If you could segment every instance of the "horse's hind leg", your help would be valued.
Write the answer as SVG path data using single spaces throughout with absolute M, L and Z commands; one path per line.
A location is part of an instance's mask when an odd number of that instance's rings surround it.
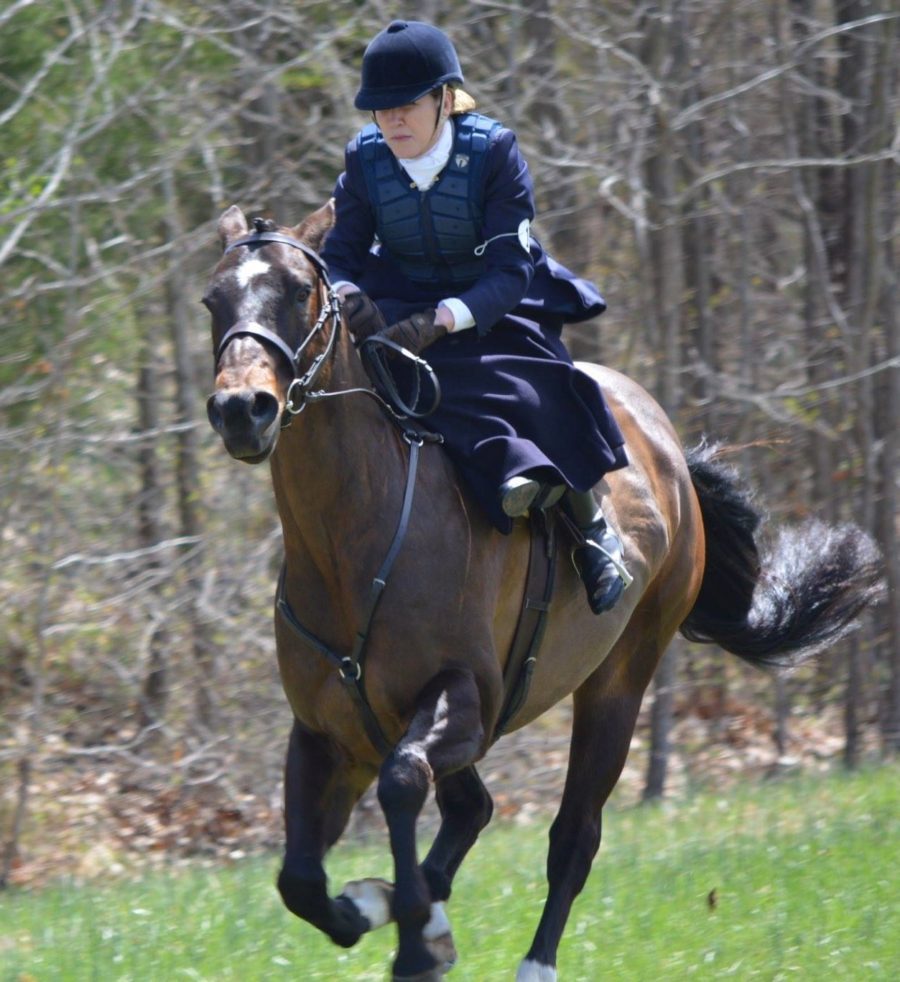
M 392 902 L 392 913 L 397 924 L 399 945 L 393 968 L 394 979 L 431 980 L 441 978 L 441 968 L 424 940 L 423 931 L 431 915 L 431 891 L 426 874 L 418 864 L 416 846 L 416 822 L 433 780 L 441 784 L 447 775 L 467 767 L 480 754 L 483 736 L 478 688 L 471 671 L 460 669 L 442 672 L 423 690 L 418 709 L 405 735 L 383 764 L 379 778 L 378 795 L 387 822 L 395 869 L 395 886 Z M 466 849 L 452 845 L 453 836 L 446 835 L 441 846 L 442 859 L 429 867 L 433 873 L 443 867 L 445 873 L 460 862 Z
M 286 848 L 284 861 L 278 879 L 278 889 L 287 908 L 325 933 L 336 943 L 344 947 L 352 946 L 370 926 L 351 901 L 344 898 L 331 899 L 328 895 L 323 859 L 326 852 L 342 833 L 352 809 L 366 783 L 365 777 L 340 764 L 322 739 L 304 731 L 295 720 L 290 738 L 285 771 L 285 814 Z
M 542 917 L 530 949 L 517 974 L 517 982 L 555 982 L 557 950 L 574 900 L 584 886 L 601 839 L 601 811 L 624 767 L 643 692 L 657 661 L 656 645 L 647 645 L 646 658 L 632 652 L 630 665 L 617 672 L 615 664 L 627 658 L 620 646 L 620 659 L 609 658 L 574 694 L 574 718 L 567 777 L 560 809 L 551 829 L 547 868 L 549 890 Z M 633 668 L 632 677 L 628 678 L 627 667 Z

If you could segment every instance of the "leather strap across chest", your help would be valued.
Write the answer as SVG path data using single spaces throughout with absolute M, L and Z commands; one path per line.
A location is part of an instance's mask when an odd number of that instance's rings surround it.
M 408 528 L 413 502 L 420 450 L 426 438 L 416 431 L 404 431 L 404 437 L 410 448 L 407 477 L 398 525 L 387 553 L 372 582 L 364 616 L 360 627 L 356 634 L 352 651 L 348 654 L 342 655 L 321 639 L 303 626 L 293 610 L 286 595 L 286 565 L 282 566 L 276 594 L 276 609 L 289 627 L 336 666 L 359 711 L 369 739 L 377 751 L 386 757 L 394 747 L 386 736 L 369 702 L 365 686 L 364 663 L 373 619 L 395 561 L 403 544 Z

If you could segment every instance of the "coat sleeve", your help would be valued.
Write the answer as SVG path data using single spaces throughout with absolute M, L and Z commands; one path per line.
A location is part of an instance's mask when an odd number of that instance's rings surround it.
M 332 282 L 344 281 L 358 283 L 368 253 L 375 239 L 375 222 L 373 212 L 368 200 L 365 179 L 362 173 L 354 139 L 345 150 L 345 169 L 336 182 L 333 194 L 335 206 L 335 222 L 326 239 L 321 256 L 328 267 Z
M 526 296 L 534 273 L 534 263 L 530 252 L 521 245 L 517 233 L 523 221 L 531 222 L 534 217 L 533 187 L 527 165 L 518 148 L 514 132 L 504 128 L 499 131 L 490 148 L 485 172 L 482 241 L 486 243 L 484 272 L 472 287 L 459 293 L 458 297 L 472 313 L 478 333 L 484 334 Z

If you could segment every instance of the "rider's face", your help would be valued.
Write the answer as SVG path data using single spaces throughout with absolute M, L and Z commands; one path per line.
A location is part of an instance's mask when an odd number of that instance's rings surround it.
M 449 115 L 449 105 L 452 95 L 448 90 L 444 90 L 443 107 L 438 94 L 429 93 L 412 103 L 400 107 L 375 111 L 375 119 L 395 157 L 408 159 L 418 157 L 432 148 L 439 138 L 442 126 L 436 125 L 440 106 L 442 119 Z

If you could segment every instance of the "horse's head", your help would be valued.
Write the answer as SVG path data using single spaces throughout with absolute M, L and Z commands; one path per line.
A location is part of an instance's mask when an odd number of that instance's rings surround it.
M 239 207 L 230 206 L 219 219 L 218 230 L 224 253 L 214 272 L 202 301 L 211 313 L 213 350 L 216 361 L 215 390 L 206 403 L 209 420 L 233 457 L 253 464 L 267 459 L 275 448 L 282 420 L 291 399 L 291 388 L 315 353 L 306 351 L 305 343 L 323 325 L 326 343 L 333 338 L 338 323 L 325 324 L 327 309 L 327 274 L 316 253 L 335 218 L 331 201 L 293 228 L 282 228 L 264 219 L 254 219 L 252 230 Z

